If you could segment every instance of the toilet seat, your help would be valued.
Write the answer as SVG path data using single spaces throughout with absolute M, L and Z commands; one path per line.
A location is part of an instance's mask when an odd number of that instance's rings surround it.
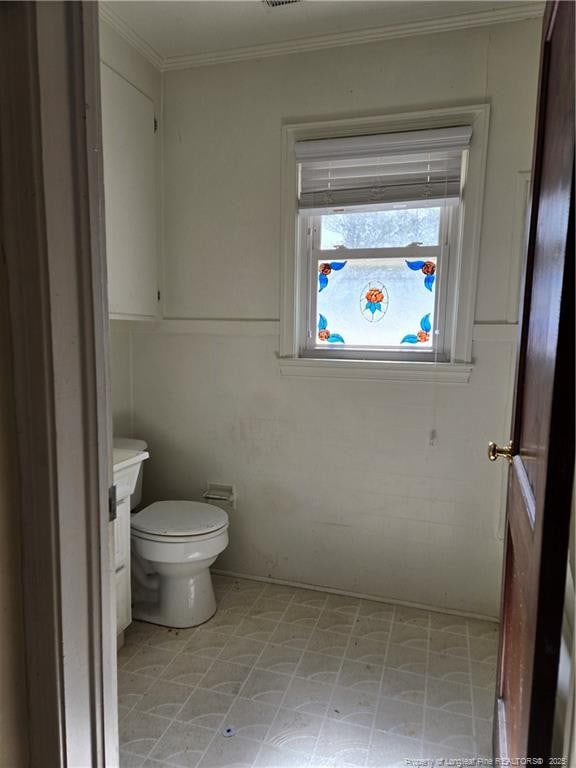
M 202 540 L 209 539 L 221 533 L 223 529 L 228 528 L 228 516 L 224 510 L 206 503 L 193 501 L 160 501 L 152 504 L 132 516 L 131 523 L 132 535 L 150 540 L 166 540 L 173 541 Z

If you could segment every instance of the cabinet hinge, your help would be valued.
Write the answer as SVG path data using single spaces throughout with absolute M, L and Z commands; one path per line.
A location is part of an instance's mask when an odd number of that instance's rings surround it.
M 154 133 L 156 133 L 158 129 L 158 121 L 155 115 L 154 118 Z
M 109 512 L 109 521 L 113 521 L 117 519 L 117 495 L 116 486 L 112 485 L 109 489 L 109 496 L 108 500 Z

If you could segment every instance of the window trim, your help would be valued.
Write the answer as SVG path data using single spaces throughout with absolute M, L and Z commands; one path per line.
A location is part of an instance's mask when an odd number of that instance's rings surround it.
M 416 366 L 422 369 L 424 379 L 430 376 L 429 366 L 436 370 L 441 367 L 462 364 L 468 369 L 472 358 L 472 333 L 475 305 L 490 108 L 489 103 L 385 115 L 289 124 L 284 125 L 282 129 L 281 248 L 281 298 L 279 358 L 286 361 L 309 361 L 307 366 L 300 365 L 300 370 L 311 366 L 310 359 L 300 356 L 299 347 L 302 320 L 298 310 L 306 296 L 302 296 L 304 260 L 297 257 L 297 248 L 304 246 L 302 228 L 298 224 L 298 179 L 295 146 L 297 141 L 424 129 L 462 125 L 471 125 L 473 130 L 469 153 L 465 194 L 460 206 L 462 217 L 454 243 L 455 255 L 451 260 L 452 279 L 457 281 L 452 321 L 452 349 L 450 361 L 441 363 L 415 363 L 411 360 L 389 361 L 395 372 L 399 366 L 411 366 L 405 370 L 410 377 L 415 376 Z M 325 368 L 326 374 L 359 361 L 316 358 L 316 366 Z M 363 366 L 377 365 L 380 372 L 388 361 L 369 361 L 363 361 Z M 297 367 L 288 365 L 283 367 L 283 373 Z

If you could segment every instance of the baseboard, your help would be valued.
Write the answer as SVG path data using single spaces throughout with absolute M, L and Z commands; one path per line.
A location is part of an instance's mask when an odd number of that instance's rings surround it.
M 226 576 L 282 585 L 324 592 L 391 604 L 399 605 L 436 612 L 499 623 L 499 619 L 492 616 L 429 605 L 421 603 L 400 600 L 393 598 L 372 595 L 342 590 L 326 586 L 321 586 L 304 583 L 225 570 L 212 568 L 212 573 Z

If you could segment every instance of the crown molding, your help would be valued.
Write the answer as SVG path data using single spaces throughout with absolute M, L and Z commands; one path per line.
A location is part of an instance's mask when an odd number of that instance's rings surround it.
M 134 48 L 159 71 L 162 71 L 165 61 L 161 55 L 132 29 L 112 8 L 112 3 L 108 2 L 99 2 L 99 13 L 100 19 L 106 22 L 128 43 Z
M 545 5 L 539 0 L 532 0 L 515 6 L 433 19 L 297 39 L 288 41 L 203 53 L 164 58 L 112 10 L 111 3 L 100 3 L 100 16 L 109 24 L 129 43 L 160 71 L 167 71 L 243 61 L 369 43 L 398 38 L 438 33 L 497 24 L 515 22 L 542 17 Z

